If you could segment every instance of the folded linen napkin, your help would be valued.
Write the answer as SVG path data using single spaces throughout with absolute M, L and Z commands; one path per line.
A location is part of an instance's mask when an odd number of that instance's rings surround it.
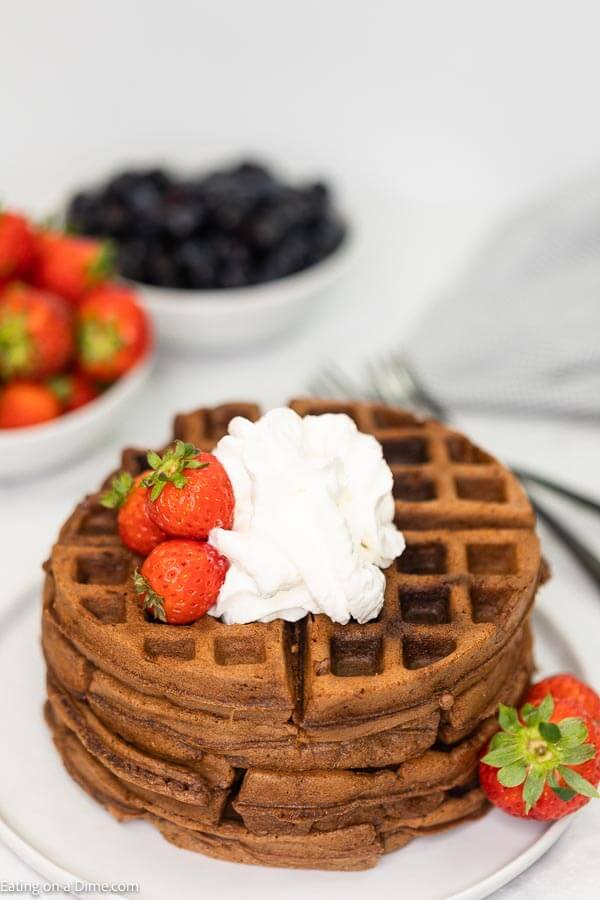
M 408 343 L 411 363 L 426 387 L 451 409 L 482 410 L 545 414 L 566 417 L 600 418 L 600 173 L 564 188 L 552 197 L 528 207 L 505 223 L 488 241 L 479 256 L 457 284 L 431 308 Z

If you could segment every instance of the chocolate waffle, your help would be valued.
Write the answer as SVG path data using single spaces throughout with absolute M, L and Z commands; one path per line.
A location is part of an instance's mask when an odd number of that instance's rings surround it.
M 375 821 L 323 830 L 306 831 L 302 829 L 286 833 L 252 830 L 230 809 L 216 825 L 194 815 L 192 803 L 185 810 L 181 802 L 165 802 L 165 798 L 150 791 L 142 791 L 118 776 L 86 748 L 49 704 L 45 712 L 56 746 L 68 771 L 78 783 L 120 821 L 136 818 L 146 818 L 156 826 L 167 839 L 178 846 L 224 860 L 281 867 L 356 870 L 372 867 L 380 855 L 406 845 L 412 838 L 441 831 L 482 814 L 486 804 L 482 791 L 473 783 L 436 791 L 429 797 L 413 798 L 412 804 L 405 801 L 404 808 L 391 806 L 392 815 L 372 817 Z
M 321 867 L 353 868 L 373 864 L 380 852 L 481 810 L 481 792 L 464 790 L 475 765 L 462 745 L 471 747 L 500 701 L 517 702 L 532 670 L 527 618 L 543 573 L 532 510 L 517 480 L 499 463 L 452 429 L 384 406 L 301 401 L 290 404 L 302 415 L 344 411 L 380 441 L 395 478 L 396 522 L 405 534 L 408 549 L 386 572 L 385 602 L 377 621 L 339 626 L 324 616 L 309 616 L 297 623 L 226 625 L 207 616 L 190 626 L 159 625 L 147 620 L 134 593 L 130 575 L 139 560 L 119 543 L 114 513 L 101 507 L 97 493 L 85 499 L 64 525 L 47 567 L 42 639 L 49 669 L 49 692 L 60 751 L 88 790 L 94 770 L 116 791 L 113 804 L 151 818 L 171 841 L 223 857 L 298 866 L 302 840 L 308 840 Z M 249 404 L 232 404 L 176 417 L 174 436 L 210 450 L 235 414 L 257 419 L 259 408 Z M 418 759 L 428 772 L 448 744 L 461 763 L 456 782 L 410 779 L 398 773 Z M 122 466 L 135 475 L 146 467 L 145 451 L 130 449 L 124 452 Z M 320 802 L 318 785 L 328 783 L 331 803 Z M 366 786 L 355 803 L 350 796 L 359 783 Z M 351 830 L 355 835 L 355 849 L 345 843 Z M 368 777 L 352 770 L 374 769 Z M 286 798 L 307 798 L 290 806 Z M 312 858 L 306 845 L 304 865 Z

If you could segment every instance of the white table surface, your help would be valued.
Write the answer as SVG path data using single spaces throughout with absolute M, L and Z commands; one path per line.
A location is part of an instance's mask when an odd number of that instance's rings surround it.
M 79 497 L 92 488 L 116 461 L 118 448 L 126 444 L 152 445 L 163 441 L 173 412 L 233 399 L 255 399 L 272 406 L 302 391 L 310 375 L 331 358 L 348 366 L 404 340 L 423 308 L 454 275 L 476 245 L 483 223 L 479 215 L 451 210 L 398 209 L 380 202 L 371 217 L 363 256 L 351 278 L 337 290 L 335 298 L 298 333 L 235 357 L 187 358 L 162 355 L 143 399 L 124 426 L 91 456 L 29 483 L 0 484 L 0 525 L 3 592 L 0 601 L 0 611 L 35 579 L 60 524 Z M 546 472 L 600 497 L 600 427 L 568 427 L 548 422 L 509 421 L 469 417 L 460 422 L 472 435 L 499 455 Z M 556 846 L 531 869 L 496 895 L 504 900 L 543 896 L 548 900 L 597 897 L 600 892 L 600 803 L 588 805 Z M 573 604 L 578 613 L 566 625 L 571 640 L 597 626 L 599 608 L 594 607 L 594 595 L 588 591 L 588 606 Z M 40 881 L 38 877 L 0 844 L 0 881 Z M 600 547 L 600 523 L 561 504 L 560 513 L 586 536 L 592 546 Z M 574 596 L 585 586 L 585 578 L 546 534 L 546 552 L 555 565 L 571 570 Z M 600 663 L 595 657 L 583 661 L 600 685 Z

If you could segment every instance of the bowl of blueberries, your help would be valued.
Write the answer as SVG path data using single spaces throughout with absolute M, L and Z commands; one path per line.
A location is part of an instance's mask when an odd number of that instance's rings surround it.
M 326 299 L 328 290 L 345 272 L 353 258 L 356 244 L 354 232 L 335 205 L 330 188 L 322 181 L 299 183 L 282 179 L 269 168 L 251 160 L 191 176 L 178 174 L 161 168 L 129 170 L 117 173 L 101 184 L 72 196 L 66 211 L 66 226 L 74 232 L 110 240 L 115 248 L 119 275 L 134 284 L 153 318 L 159 338 L 167 344 L 191 348 L 228 348 L 259 341 L 293 326 Z

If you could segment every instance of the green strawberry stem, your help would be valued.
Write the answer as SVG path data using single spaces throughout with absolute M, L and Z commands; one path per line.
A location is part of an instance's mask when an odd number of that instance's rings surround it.
M 84 362 L 89 364 L 100 363 L 111 361 L 124 345 L 118 327 L 114 321 L 102 321 L 96 318 L 89 318 L 82 323 L 77 334 L 79 355 Z
M 147 456 L 148 464 L 153 471 L 142 481 L 144 486 L 151 488 L 150 498 L 152 502 L 157 500 L 167 483 L 171 483 L 180 490 L 188 483 L 183 472 L 187 469 L 200 469 L 208 466 L 207 462 L 200 462 L 197 458 L 199 451 L 193 444 L 177 440 L 172 448 L 168 449 L 162 457 L 151 450 Z
M 112 509 L 120 509 L 126 501 L 134 487 L 134 477 L 128 472 L 124 471 L 116 475 L 112 480 L 110 490 L 100 496 L 100 502 L 104 507 Z
M 116 267 L 117 257 L 117 252 L 115 244 L 109 240 L 106 240 L 101 243 L 97 254 L 88 266 L 86 273 L 89 285 L 96 284 L 109 278 L 113 275 Z
M 554 710 L 554 701 L 549 693 L 538 707 L 526 703 L 518 714 L 516 709 L 500 704 L 498 719 L 501 729 L 491 740 L 489 749 L 482 762 L 499 770 L 497 776 L 500 783 L 507 788 L 523 785 L 522 793 L 526 814 L 530 812 L 541 796 L 546 783 L 559 798 L 566 802 L 578 794 L 591 798 L 600 797 L 596 788 L 571 767 L 593 759 L 597 751 L 591 743 L 586 743 L 588 732 L 583 720 L 576 717 L 568 717 L 556 723 L 550 721 Z
M 26 316 L 16 313 L 5 316 L 0 322 L 0 368 L 2 376 L 9 378 L 25 373 L 35 354 L 35 347 L 28 332 Z
M 155 620 L 166 623 L 166 617 L 163 598 L 153 590 L 148 582 L 141 573 L 137 567 L 133 574 L 134 587 L 137 595 L 143 597 L 143 604 L 144 608 Z
M 47 384 L 59 401 L 63 404 L 67 403 L 71 398 L 73 391 L 73 379 L 71 375 L 65 374 L 63 375 L 55 375 L 47 379 Z

